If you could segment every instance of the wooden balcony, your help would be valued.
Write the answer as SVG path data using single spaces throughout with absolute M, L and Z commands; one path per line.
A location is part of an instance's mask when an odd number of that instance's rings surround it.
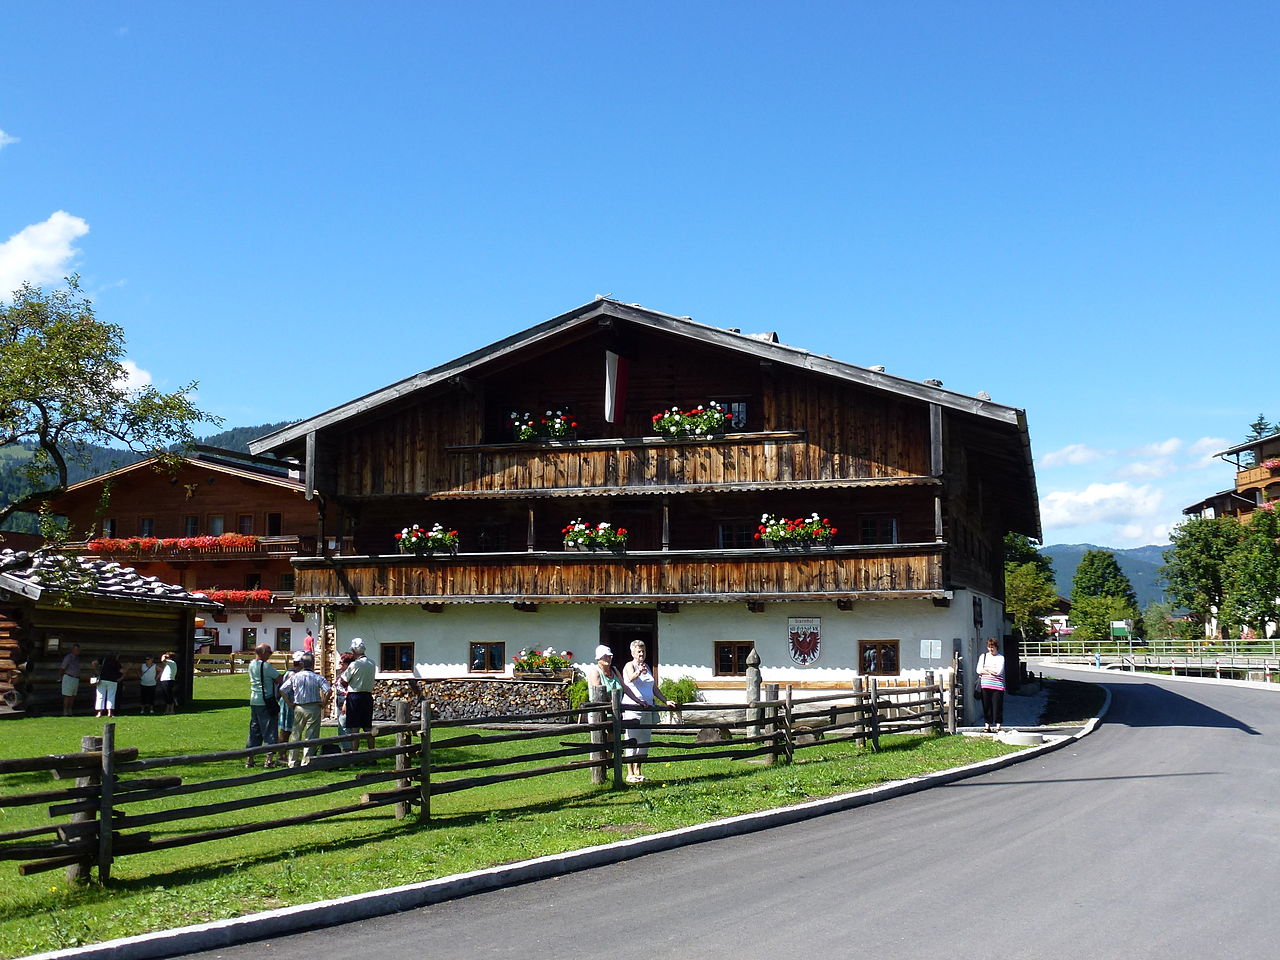
M 93 552 L 95 556 L 124 563 L 213 561 L 233 559 L 260 559 L 315 555 L 317 548 L 317 538 L 313 536 L 264 536 L 253 546 L 230 546 L 220 544 L 206 547 L 192 548 L 161 544 L 144 548 L 128 548 L 116 550 L 100 549 L 95 552 L 91 550 L 91 541 L 70 543 L 65 546 L 66 552 L 83 553 Z M 351 549 L 352 538 L 331 538 L 331 549 L 346 551 Z
M 299 604 L 536 603 L 644 601 L 648 602 L 834 600 L 946 597 L 942 577 L 943 543 L 820 548 L 808 553 L 780 553 L 770 549 L 572 553 L 563 552 L 467 554 L 433 557 L 400 556 L 297 558 L 294 601 Z
M 933 478 L 896 473 L 869 459 L 835 455 L 808 443 L 804 432 L 754 432 L 693 439 L 652 437 L 578 441 L 491 444 L 449 447 L 446 452 L 444 484 L 429 499 L 526 496 L 542 493 L 561 496 L 575 492 L 632 493 L 640 491 L 761 490 L 775 485 L 795 489 L 807 482 L 820 486 L 856 485 L 892 482 L 937 483 Z
M 1264 487 L 1274 482 L 1280 482 L 1280 470 L 1273 470 L 1267 467 L 1257 466 L 1238 471 L 1236 478 L 1236 490 L 1243 490 L 1254 487 Z

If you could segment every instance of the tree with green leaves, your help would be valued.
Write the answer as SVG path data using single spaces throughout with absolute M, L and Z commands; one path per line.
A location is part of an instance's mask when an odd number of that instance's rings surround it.
M 1138 621 L 1139 615 L 1136 604 L 1122 597 L 1103 595 L 1099 596 L 1084 596 L 1073 602 L 1070 619 L 1075 629 L 1071 639 L 1085 642 L 1111 640 L 1111 625 L 1112 621 L 1131 620 Z
M 1244 536 L 1231 555 L 1225 578 L 1223 599 L 1218 620 L 1235 627 L 1249 626 L 1256 637 L 1265 637 L 1268 623 L 1280 622 L 1280 519 L 1273 510 L 1257 510 L 1244 525 Z
M 1083 599 L 1094 597 L 1112 597 L 1122 599 L 1136 610 L 1137 604 L 1136 595 L 1131 583 L 1120 567 L 1114 553 L 1106 550 L 1088 550 L 1082 557 L 1074 574 L 1071 597 L 1074 621 L 1074 607 Z
M 1244 525 L 1233 516 L 1211 518 L 1198 517 L 1187 520 L 1174 529 L 1170 537 L 1171 545 L 1164 555 L 1165 565 L 1160 569 L 1170 598 L 1187 609 L 1202 629 L 1222 606 L 1226 591 L 1225 579 L 1233 555 L 1245 534 Z
M 149 385 L 130 389 L 126 378 L 124 330 L 95 316 L 91 302 L 81 294 L 77 277 L 68 277 L 66 287 L 48 292 L 25 283 L 7 304 L 0 300 L 0 451 L 27 446 L 22 474 L 29 487 L 28 501 L 55 497 L 67 489 L 69 465 L 86 459 L 89 444 L 104 444 L 160 458 L 161 465 L 178 462 L 175 451 L 194 443 L 193 425 L 219 421 L 196 408 L 189 397 L 197 385 L 194 381 L 169 394 Z M 0 507 L 0 524 L 16 510 L 11 502 Z
M 1177 618 L 1175 605 L 1167 602 L 1151 601 L 1144 610 L 1142 614 L 1142 620 L 1147 638 L 1162 641 L 1171 641 L 1179 638 L 1181 634 L 1180 627 L 1181 621 Z
M 1041 553 L 1031 539 L 1022 535 L 1010 533 L 1004 539 L 1005 608 L 1013 622 L 1013 628 L 1018 631 L 1024 641 L 1043 638 L 1048 630 L 1042 618 L 1054 611 L 1058 596 L 1053 576 L 1051 559 Z

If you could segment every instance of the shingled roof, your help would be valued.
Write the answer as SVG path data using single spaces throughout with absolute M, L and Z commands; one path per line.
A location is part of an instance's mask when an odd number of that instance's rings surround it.
M 83 557 L 10 550 L 0 550 L 0 589 L 37 601 L 46 592 L 115 600 L 220 609 L 221 605 L 200 594 L 191 593 L 179 586 L 166 583 L 155 577 L 145 576 L 116 562 Z

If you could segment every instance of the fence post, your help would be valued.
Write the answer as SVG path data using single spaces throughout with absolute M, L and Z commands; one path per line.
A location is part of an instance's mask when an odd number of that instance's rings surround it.
M 421 716 L 420 721 L 420 768 L 419 775 L 420 783 L 419 787 L 421 804 L 419 816 L 421 821 L 430 821 L 430 775 L 431 753 L 430 739 L 431 709 L 428 702 L 425 698 L 420 701 Z
M 78 862 L 67 867 L 65 876 L 68 882 L 79 882 L 86 881 L 89 877 L 89 869 L 93 861 L 93 857 L 84 857 Z M 102 741 L 100 737 L 92 736 L 83 736 L 81 744 L 81 753 L 88 753 L 101 748 Z M 76 787 L 88 787 L 97 783 L 100 775 L 99 771 L 86 771 L 86 775 L 76 778 Z M 81 823 L 91 821 L 96 815 L 96 811 L 72 814 L 70 823 Z
M 786 764 L 793 763 L 795 741 L 793 727 L 793 687 L 789 683 L 785 689 L 784 714 L 785 750 Z
M 942 694 L 940 688 L 937 695 L 937 704 L 935 716 L 934 729 L 935 733 L 941 733 L 943 726 L 943 715 Z M 928 689 L 928 695 L 931 705 L 931 710 L 933 710 L 932 704 L 934 699 L 935 674 L 933 670 L 927 670 L 925 676 L 926 686 Z
M 748 704 L 758 702 L 761 698 L 761 682 L 760 657 L 754 646 L 746 659 L 745 690 Z M 747 713 L 748 727 L 747 733 L 748 737 L 755 737 L 760 735 L 764 713 L 764 707 L 748 707 Z
M 108 723 L 103 727 L 102 746 L 102 758 L 99 809 L 99 829 L 98 878 L 100 883 L 107 883 L 110 878 L 113 859 L 113 791 L 115 776 L 114 765 L 115 723 Z
M 959 689 L 959 668 L 958 657 L 953 653 L 952 667 L 950 677 L 950 686 L 949 697 L 945 697 L 947 706 L 947 733 L 953 735 L 957 733 L 958 724 L 956 699 Z
M 853 678 L 853 689 L 857 696 L 855 700 L 856 714 L 856 737 L 855 742 L 859 748 L 865 748 L 866 744 L 865 702 L 862 697 L 864 690 L 864 678 L 860 675 Z
M 873 751 L 879 752 L 880 746 L 879 742 L 880 728 L 880 723 L 878 705 L 878 687 L 876 679 L 873 677 L 869 679 L 870 702 L 869 723 Z
M 407 701 L 397 701 L 395 705 L 395 721 L 397 725 L 407 725 L 409 721 L 409 711 Z M 410 811 L 410 804 L 405 800 L 394 805 L 394 817 L 398 820 L 406 818 Z M 408 755 L 404 753 L 398 753 L 395 758 L 394 769 L 399 772 L 407 772 L 409 763 Z M 412 739 L 410 732 L 403 730 L 397 733 L 396 742 L 397 747 L 406 747 L 411 745 Z M 411 785 L 411 781 L 407 779 L 399 779 L 396 784 L 397 788 L 401 790 L 407 790 Z
M 614 689 L 611 694 L 612 724 L 612 731 L 613 789 L 620 789 L 624 782 L 623 757 L 622 742 L 624 738 L 621 704 L 622 691 Z
M 771 735 L 776 734 L 778 728 L 777 717 L 778 684 L 769 684 L 762 687 L 764 701 L 771 703 L 770 707 L 764 708 L 764 732 Z M 777 762 L 778 755 L 780 748 L 775 738 L 770 743 L 770 751 L 764 755 L 765 765 L 772 766 Z
M 602 763 L 608 756 L 605 746 L 607 738 L 604 729 L 593 729 L 590 734 L 592 744 L 597 748 L 591 754 L 591 760 L 597 764 L 591 768 L 591 784 L 596 785 L 604 784 L 606 780 L 606 773 Z M 602 686 L 588 686 L 588 699 L 594 703 L 604 702 L 606 695 L 606 687 Z M 603 711 L 596 710 L 587 713 L 587 723 L 594 725 L 603 724 L 605 715 Z

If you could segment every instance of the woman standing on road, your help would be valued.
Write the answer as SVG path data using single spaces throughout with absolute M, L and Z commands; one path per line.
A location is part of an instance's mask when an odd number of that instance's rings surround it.
M 987 651 L 979 660 L 977 671 L 982 695 L 984 718 L 984 732 L 992 732 L 993 727 L 996 732 L 1002 731 L 1003 711 L 1003 700 L 1005 689 L 1005 658 L 998 651 L 997 639 L 992 637 L 987 639 Z

